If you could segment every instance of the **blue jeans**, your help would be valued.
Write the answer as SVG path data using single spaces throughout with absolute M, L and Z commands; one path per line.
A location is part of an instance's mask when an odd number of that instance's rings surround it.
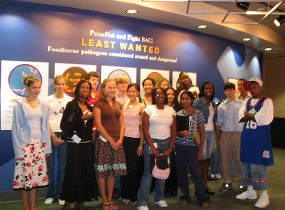
M 261 190 L 267 190 L 268 186 L 268 171 L 269 167 L 264 165 L 259 165 L 246 163 L 242 163 L 242 169 L 241 167 L 242 175 L 242 180 L 244 185 L 252 185 L 254 190 L 260 191 Z
M 137 206 L 147 206 L 148 197 L 150 190 L 152 179 L 153 179 L 151 166 L 150 161 L 150 156 L 152 155 L 151 150 L 147 143 L 144 144 L 144 149 L 143 153 L 144 157 L 144 172 L 141 181 L 137 196 Z M 164 196 L 165 180 L 156 179 L 155 183 L 154 198 L 155 202 L 162 200 L 164 200 Z M 169 146 L 169 139 L 161 140 L 153 139 L 153 143 L 157 143 L 158 147 L 157 148 L 162 154 Z
M 213 131 L 206 131 L 205 134 L 205 140 L 203 148 L 203 160 L 211 159 L 214 149 L 216 142 L 216 137 L 214 129 Z
M 66 159 L 67 149 L 67 143 L 66 141 L 61 145 L 57 147 L 56 148 L 52 142 L 52 153 L 47 159 L 47 165 L 48 171 L 49 183 L 47 195 L 47 198 L 53 198 L 54 200 L 58 200 L 60 195 L 64 178 L 65 172 Z M 59 137 L 61 136 L 57 133 L 55 134 Z M 56 171 L 56 167 L 57 165 L 57 169 Z
M 196 193 L 195 193 L 198 199 L 199 203 L 202 203 L 206 201 L 209 201 L 209 197 L 205 194 L 205 188 L 202 177 L 201 176 L 199 172 L 198 159 L 198 152 L 199 148 L 196 146 L 188 146 L 176 144 L 175 146 L 176 156 L 176 161 L 177 177 L 178 185 L 182 193 L 181 199 L 185 200 L 190 201 L 190 197 L 189 188 L 188 168 L 189 168 L 191 175 L 191 177 L 195 185 Z
M 210 168 L 211 174 L 222 174 L 221 160 L 221 156 L 220 147 L 215 145 L 216 143 L 214 145 L 214 149 L 210 163 Z

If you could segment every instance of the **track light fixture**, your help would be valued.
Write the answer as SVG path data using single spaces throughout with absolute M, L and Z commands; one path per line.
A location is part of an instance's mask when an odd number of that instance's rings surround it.
M 248 2 L 237 2 L 236 5 L 239 9 L 241 9 L 245 11 L 247 11 L 250 5 L 250 3 Z
M 280 15 L 279 17 L 274 20 L 274 24 L 278 27 L 280 27 L 285 21 L 285 15 Z

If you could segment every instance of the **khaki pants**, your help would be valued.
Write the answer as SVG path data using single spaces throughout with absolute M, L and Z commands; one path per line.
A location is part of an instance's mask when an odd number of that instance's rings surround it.
M 221 135 L 220 147 L 222 160 L 222 166 L 224 183 L 231 183 L 232 179 L 231 174 L 231 169 L 232 161 L 234 161 L 237 174 L 238 178 L 241 179 L 241 171 L 240 154 L 240 150 L 241 132 L 225 132 L 223 131 Z

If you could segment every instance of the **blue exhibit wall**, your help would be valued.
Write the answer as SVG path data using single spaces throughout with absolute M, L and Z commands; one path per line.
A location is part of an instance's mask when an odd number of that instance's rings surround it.
M 197 83 L 199 87 L 203 81 L 211 81 L 215 86 L 217 98 L 223 98 L 223 85 L 228 78 L 248 78 L 252 76 L 261 76 L 261 64 L 262 56 L 259 52 L 235 42 L 176 27 L 125 17 L 104 14 L 91 11 L 19 2 L 0 2 L 0 60 L 44 62 L 49 63 L 49 78 L 50 86 L 48 94 L 52 94 L 52 80 L 54 76 L 54 63 L 67 63 L 97 65 L 97 71 L 101 72 L 101 65 L 132 67 L 137 68 L 137 81 L 140 82 L 140 68 L 176 71 L 185 71 L 197 73 Z M 0 192 L 11 190 L 14 166 L 14 156 L 10 131 L 0 130 Z M 98 53 L 105 54 L 98 56 L 94 55 L 80 54 L 89 50 Z M 137 54 L 147 56 L 147 59 L 134 58 Z M 62 52 L 62 49 L 73 49 L 75 53 Z M 118 56 L 133 55 L 134 57 L 128 58 Z M 55 52 L 56 49 L 61 49 L 60 52 Z M 142 47 L 135 48 L 136 44 Z M 170 81 L 173 76 L 170 72 Z M 1 67 L 1 72 L 6 70 Z M 134 40 L 128 40 L 131 36 Z M 124 50 L 124 46 L 129 47 Z

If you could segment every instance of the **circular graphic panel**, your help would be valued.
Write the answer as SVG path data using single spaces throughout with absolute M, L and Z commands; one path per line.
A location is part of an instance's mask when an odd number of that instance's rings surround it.
M 155 82 L 155 87 L 157 88 L 158 87 L 160 83 L 163 78 L 163 77 L 160 73 L 156 72 L 154 72 L 150 73 L 147 77 L 148 78 L 152 78 Z
M 12 91 L 17 95 L 22 97 L 26 97 L 27 96 L 27 92 L 23 83 L 24 78 L 28 76 L 33 76 L 38 78 L 42 81 L 42 77 L 38 69 L 35 67 L 31 65 L 27 64 L 22 64 L 13 68 L 12 71 L 11 71 L 8 79 L 9 85 Z
M 131 79 L 129 75 L 126 71 L 119 69 L 117 69 L 113 71 L 109 74 L 108 78 L 115 79 L 121 76 L 128 77 L 128 78 L 131 83 Z
M 66 84 L 66 88 L 65 93 L 70 96 L 73 97 L 74 97 L 74 94 L 75 88 L 77 84 L 80 80 L 84 79 L 84 78 L 87 74 L 87 73 L 83 68 L 79 67 L 69 67 L 63 74 L 64 78 L 65 76 Z

